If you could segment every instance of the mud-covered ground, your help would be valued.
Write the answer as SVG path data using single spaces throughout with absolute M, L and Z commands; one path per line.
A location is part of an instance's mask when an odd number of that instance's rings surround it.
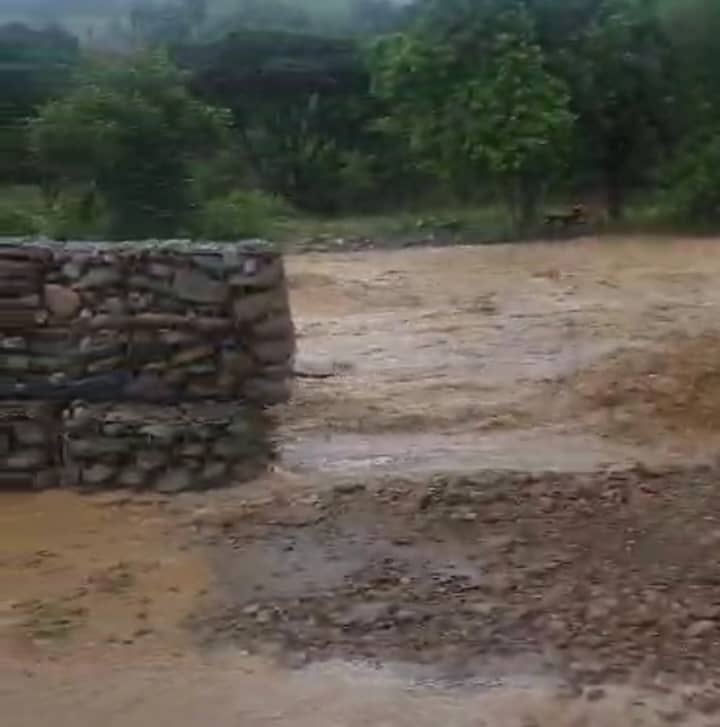
M 437 677 L 470 678 L 488 656 L 539 658 L 547 668 L 580 687 L 610 679 L 624 681 L 633 673 L 644 672 L 650 684 L 657 674 L 720 678 L 720 646 L 715 623 L 720 615 L 720 576 L 715 555 L 720 541 L 720 496 L 714 471 L 701 468 L 658 475 L 644 470 L 586 475 L 491 472 L 473 476 L 437 477 L 427 484 L 391 482 L 370 492 L 343 485 L 312 504 L 282 501 L 247 511 L 239 519 L 212 525 L 206 536 L 218 546 L 218 569 L 226 589 L 217 614 L 199 622 L 212 644 L 232 639 L 256 653 L 271 643 L 298 663 L 333 658 L 420 664 L 433 669 Z
M 229 725 L 436 727 L 720 724 L 720 459 L 720 257 L 716 241 L 608 239 L 547 244 L 303 255 L 288 260 L 300 338 L 298 391 L 292 404 L 277 411 L 282 457 L 268 477 L 243 488 L 167 499 L 112 494 L 89 498 L 58 492 L 28 496 L 6 493 L 0 499 L 0 703 L 3 725 Z

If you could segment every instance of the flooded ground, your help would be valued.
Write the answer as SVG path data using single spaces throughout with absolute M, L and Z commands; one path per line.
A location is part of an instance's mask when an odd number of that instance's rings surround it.
M 711 382 L 720 345 L 717 317 L 720 292 L 713 284 L 719 267 L 714 243 L 629 240 L 463 248 L 298 258 L 294 266 L 295 305 L 300 314 L 301 364 L 333 361 L 340 374 L 331 382 L 304 382 L 287 417 L 288 459 L 295 467 L 332 467 L 344 458 L 343 466 L 390 465 L 405 457 L 431 471 L 454 467 L 458 456 L 469 466 L 561 467 L 566 456 L 569 468 L 645 460 L 653 462 L 706 457 L 707 442 L 718 433 L 706 425 L 707 407 L 690 406 L 698 396 L 720 412 L 720 377 Z M 654 383 L 667 416 L 655 422 L 653 391 L 645 402 L 642 392 Z M 604 394 L 625 387 L 613 400 Z M 661 380 L 681 374 L 680 382 Z
M 300 342 L 298 390 L 292 404 L 278 411 L 282 459 L 266 479 L 235 490 L 165 499 L 114 494 L 87 498 L 67 493 L 3 494 L 0 512 L 0 699 L 4 725 L 193 725 L 433 727 L 720 724 L 720 570 L 714 557 L 720 537 L 720 501 L 716 492 L 720 435 L 720 254 L 715 240 L 606 239 L 544 244 L 294 256 L 288 262 Z

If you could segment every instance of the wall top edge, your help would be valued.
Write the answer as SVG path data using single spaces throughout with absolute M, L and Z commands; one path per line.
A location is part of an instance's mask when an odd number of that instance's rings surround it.
M 186 254 L 195 255 L 210 254 L 223 256 L 236 254 L 253 255 L 279 254 L 280 250 L 277 245 L 271 242 L 259 239 L 252 239 L 224 242 L 180 239 L 129 241 L 60 241 L 38 238 L 0 238 L 0 254 L 4 248 L 22 247 L 47 250 L 60 253 L 83 253 L 88 254 L 99 253 L 130 254 L 142 252 L 154 252 L 170 254 Z

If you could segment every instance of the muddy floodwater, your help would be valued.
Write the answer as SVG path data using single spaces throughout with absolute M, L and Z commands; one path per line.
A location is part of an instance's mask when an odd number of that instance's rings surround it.
M 288 259 L 293 307 L 299 333 L 298 380 L 293 402 L 276 410 L 281 457 L 266 477 L 241 488 L 167 498 L 115 492 L 91 497 L 67 493 L 0 493 L 0 702 L 2 727 L 102 725 L 297 727 L 616 727 L 620 725 L 720 725 L 720 296 L 720 243 L 716 240 L 626 238 L 514 245 L 295 255 Z

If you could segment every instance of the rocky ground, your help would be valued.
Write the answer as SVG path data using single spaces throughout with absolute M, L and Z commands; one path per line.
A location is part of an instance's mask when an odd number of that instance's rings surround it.
M 289 260 L 294 309 L 300 335 L 299 378 L 294 403 L 278 409 L 281 457 L 267 477 L 235 490 L 164 497 L 118 493 L 89 497 L 53 492 L 34 496 L 4 495 L 0 518 L 0 702 L 7 725 L 102 723 L 107 725 L 212 724 L 414 727 L 688 725 L 720 725 L 720 495 L 717 487 L 720 411 L 719 260 L 714 241 L 625 239 L 485 248 L 454 248 L 296 256 Z
M 393 481 L 371 490 L 345 483 L 324 496 L 290 501 L 284 498 L 210 524 L 201 537 L 215 549 L 226 593 L 216 615 L 200 618 L 197 624 L 212 644 L 231 639 L 259 654 L 271 643 L 297 663 L 335 658 L 422 664 L 451 679 L 469 678 L 488 656 L 539 657 L 546 668 L 576 687 L 644 677 L 649 685 L 660 675 L 695 679 L 720 678 L 720 644 L 717 621 L 720 614 L 720 577 L 714 555 L 720 538 L 720 495 L 717 490 L 717 471 L 709 468 L 659 472 L 641 470 L 579 474 L 488 472 L 474 476 L 436 477 L 427 483 Z M 720 712 L 720 699 L 711 708 Z

